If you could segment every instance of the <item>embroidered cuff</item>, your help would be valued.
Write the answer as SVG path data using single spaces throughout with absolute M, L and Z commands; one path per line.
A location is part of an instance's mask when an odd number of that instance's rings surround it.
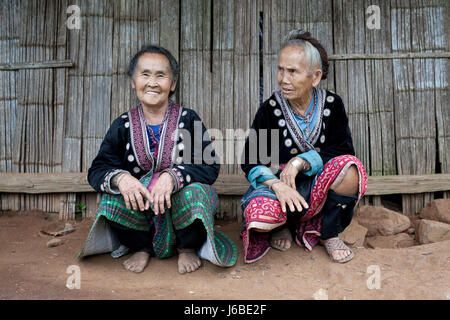
M 111 194 L 120 194 L 120 192 L 117 186 L 112 180 L 114 178 L 119 174 L 122 173 L 129 173 L 128 171 L 120 169 L 116 169 L 109 172 L 105 175 L 104 181 L 100 186 L 101 191 L 104 192 Z
M 312 176 L 316 174 L 323 166 L 323 161 L 322 159 L 316 150 L 311 150 L 309 151 L 298 155 L 298 157 L 306 161 L 310 164 L 310 170 L 303 172 L 302 173 L 308 176 Z
M 266 186 L 261 183 L 263 182 L 272 179 L 277 179 L 277 178 L 268 167 L 261 165 L 260 165 L 251 169 L 248 175 L 248 180 L 253 188 L 257 189 L 261 188 Z

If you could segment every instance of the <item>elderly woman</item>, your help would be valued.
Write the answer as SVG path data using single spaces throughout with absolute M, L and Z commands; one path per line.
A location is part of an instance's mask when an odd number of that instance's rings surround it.
M 122 263 L 127 270 L 138 273 L 143 271 L 152 256 L 166 258 L 178 253 L 178 269 L 180 273 L 192 272 L 200 267 L 202 257 L 219 266 L 232 266 L 236 262 L 237 250 L 233 242 L 224 234 L 214 230 L 214 214 L 218 207 L 218 198 L 212 185 L 217 178 L 220 168 L 205 127 L 196 112 L 176 104 L 169 99 L 175 92 L 179 79 L 179 65 L 170 52 L 160 46 L 150 45 L 142 48 L 131 60 L 128 72 L 140 105 L 122 114 L 112 123 L 88 172 L 88 181 L 95 190 L 104 193 L 98 209 L 97 216 L 84 247 L 78 257 L 113 251 L 111 255 L 116 258 L 132 252 L 132 256 Z M 210 155 L 210 159 L 203 159 L 203 155 Z M 198 138 L 194 142 L 194 131 Z
M 326 52 L 320 43 L 307 32 L 293 29 L 288 35 L 279 54 L 277 79 L 280 89 L 261 105 L 256 114 L 252 126 L 254 134 L 247 137 L 244 150 L 245 160 L 241 166 L 251 185 L 241 201 L 242 209 L 244 213 L 244 227 L 242 233 L 245 262 L 250 263 L 262 258 L 271 247 L 284 251 L 290 248 L 293 239 L 309 251 L 320 241 L 325 247 L 332 260 L 341 263 L 349 261 L 355 255 L 337 236 L 348 226 L 352 218 L 354 207 L 366 190 L 367 182 L 367 175 L 360 161 L 356 158 L 344 105 L 340 97 L 335 93 L 317 88 L 318 83 L 327 76 L 328 64 Z M 265 146 L 271 161 L 266 161 L 260 157 Z M 274 138 L 279 149 L 270 149 Z

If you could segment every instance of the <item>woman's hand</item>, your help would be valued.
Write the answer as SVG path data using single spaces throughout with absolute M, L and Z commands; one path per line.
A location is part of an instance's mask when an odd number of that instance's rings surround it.
M 170 174 L 164 171 L 159 177 L 152 189 L 150 193 L 150 200 L 154 206 L 153 210 L 156 216 L 160 213 L 164 213 L 164 203 L 166 202 L 168 208 L 171 208 L 171 204 L 170 199 L 174 187 L 174 183 L 172 178 Z
M 284 182 L 280 181 L 273 184 L 272 189 L 275 193 L 280 203 L 283 212 L 286 212 L 286 208 L 288 205 L 291 212 L 297 211 L 302 212 L 303 208 L 308 209 L 309 207 L 307 203 L 304 198 L 300 195 L 296 189 L 294 189 Z
M 292 165 L 292 159 L 286 164 L 286 166 L 282 171 L 280 175 L 280 180 L 295 190 L 296 190 L 296 186 L 295 181 L 297 175 L 300 171 L 300 170 Z M 303 159 L 297 157 L 293 159 L 299 159 L 301 162 L 301 167 L 303 167 Z
M 131 175 L 127 173 L 123 173 L 118 178 L 117 185 L 121 194 L 125 200 L 126 208 L 130 210 L 131 208 L 135 211 L 138 211 L 138 207 L 142 211 L 149 209 L 151 200 L 150 193 L 144 185 L 137 179 Z M 144 204 L 144 199 L 145 197 L 148 201 Z

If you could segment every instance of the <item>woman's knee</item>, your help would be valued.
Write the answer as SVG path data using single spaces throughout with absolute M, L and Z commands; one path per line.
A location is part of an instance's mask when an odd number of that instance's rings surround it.
M 335 186 L 332 186 L 331 189 L 335 192 L 340 194 L 349 195 L 353 195 L 358 193 L 359 183 L 359 174 L 356 166 L 355 165 L 351 165 L 346 171 L 340 183 Z

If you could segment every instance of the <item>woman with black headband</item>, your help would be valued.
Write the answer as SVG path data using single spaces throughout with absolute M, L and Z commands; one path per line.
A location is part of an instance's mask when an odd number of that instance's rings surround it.
M 288 34 L 279 54 L 277 79 L 279 87 L 258 109 L 252 124 L 255 134 L 247 137 L 244 152 L 245 158 L 242 168 L 251 185 L 241 201 L 242 209 L 244 213 L 244 227 L 242 233 L 244 249 L 244 258 L 247 263 L 257 261 L 267 253 L 271 247 L 284 251 L 289 249 L 293 240 L 309 252 L 319 242 L 324 245 L 331 259 L 336 262 L 343 263 L 353 259 L 354 253 L 337 237 L 350 223 L 355 205 L 363 196 L 367 186 L 367 175 L 361 162 L 356 158 L 344 105 L 341 98 L 333 92 L 317 88 L 321 80 L 327 78 L 328 66 L 327 53 L 321 44 L 307 32 L 300 30 L 293 30 Z M 265 142 L 271 162 L 266 165 L 260 157 Z M 278 150 L 271 148 L 273 137 L 278 137 Z

